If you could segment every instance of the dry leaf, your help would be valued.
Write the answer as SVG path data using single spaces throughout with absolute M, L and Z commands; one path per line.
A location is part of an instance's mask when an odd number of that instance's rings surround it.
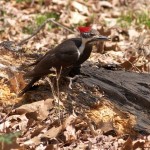
M 135 150 L 139 148 L 144 149 L 145 140 L 139 140 L 135 142 L 134 142 L 133 146 L 133 150 Z
M 110 2 L 106 1 L 99 1 L 101 7 L 109 8 L 113 8 L 113 6 Z
M 67 143 L 70 142 L 71 142 L 77 139 L 77 137 L 75 131 L 76 131 L 74 127 L 72 125 L 68 125 L 66 128 L 66 131 L 64 131 L 64 134 L 66 138 Z
M 78 10 L 83 14 L 89 15 L 88 7 L 76 1 L 72 1 L 72 3 L 71 3 L 74 8 Z
M 81 13 L 75 12 L 71 12 L 70 16 L 71 14 L 71 18 L 69 20 L 70 24 L 77 24 L 81 22 L 85 22 L 87 18 L 86 16 L 79 14 Z
M 40 120 L 44 120 L 48 115 L 49 114 L 49 110 L 51 110 L 54 106 L 53 99 L 46 99 L 44 102 L 44 100 L 36 102 L 34 102 L 30 104 L 23 105 L 19 107 L 14 110 L 14 113 L 18 114 L 22 114 L 31 112 L 35 112 L 38 113 L 37 119 L 38 118 Z
M 62 130 L 63 129 L 61 124 L 60 126 L 56 127 L 55 126 L 50 129 L 47 131 L 45 131 L 47 132 L 43 134 L 42 137 L 42 138 L 46 137 L 47 138 L 56 138 Z
M 132 140 L 130 137 L 130 135 L 127 140 L 125 142 L 122 147 L 122 150 L 132 150 L 133 149 Z
M 40 138 L 41 140 L 41 138 L 37 136 L 33 138 L 24 142 L 22 145 L 33 145 L 31 146 L 39 145 L 41 141 Z
M 23 89 L 24 88 L 26 83 L 25 82 L 24 77 L 23 79 L 23 74 L 21 73 L 17 73 L 9 80 L 11 92 L 19 93 L 20 89 Z
M 131 69 L 134 65 L 133 66 L 133 62 L 138 58 L 134 57 L 131 57 L 130 59 L 121 64 L 121 66 L 127 70 Z

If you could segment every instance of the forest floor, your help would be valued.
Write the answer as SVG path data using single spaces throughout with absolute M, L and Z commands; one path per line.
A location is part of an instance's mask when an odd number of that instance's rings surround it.
M 113 40 L 105 43 L 96 43 L 94 47 L 91 56 L 88 61 L 92 64 L 98 64 L 102 66 L 109 64 L 116 64 L 121 66 L 127 71 L 132 71 L 138 73 L 150 73 L 150 67 L 150 0 L 145 1 L 141 0 L 135 0 L 131 1 L 127 0 L 111 0 L 107 1 L 77 0 L 72 1 L 68 0 L 9 0 L 11 1 L 1 0 L 0 5 L 0 94 L 0 149 L 4 150 L 15 149 L 21 150 L 26 149 L 46 150 L 53 149 L 89 149 L 128 150 L 137 148 L 146 150 L 150 150 L 150 135 L 138 132 L 134 128 L 136 121 L 136 116 L 122 111 L 113 104 L 107 98 L 103 98 L 99 105 L 94 108 L 84 108 L 76 106 L 70 115 L 65 105 L 69 91 L 68 82 L 60 86 L 59 92 L 53 88 L 53 81 L 50 76 L 36 83 L 37 87 L 33 90 L 20 97 L 17 96 L 21 89 L 29 82 L 23 78 L 24 74 L 31 69 L 28 65 L 32 63 L 41 56 L 64 40 L 73 37 L 79 37 L 77 26 L 91 26 L 99 31 L 101 35 L 108 36 Z M 103 91 L 93 90 L 100 99 L 104 96 Z

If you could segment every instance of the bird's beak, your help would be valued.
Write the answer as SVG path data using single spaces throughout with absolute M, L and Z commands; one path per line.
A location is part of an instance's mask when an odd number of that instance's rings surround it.
M 104 36 L 100 36 L 102 35 L 98 36 L 94 36 L 91 42 L 94 41 L 92 42 L 97 41 L 110 41 L 111 39 L 111 38 Z

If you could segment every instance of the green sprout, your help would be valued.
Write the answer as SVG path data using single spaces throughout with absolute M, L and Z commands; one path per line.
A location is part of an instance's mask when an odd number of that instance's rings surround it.
M 139 26 L 145 25 L 146 27 L 150 28 L 150 16 L 148 11 L 138 11 L 132 12 L 134 11 L 130 11 L 126 12 L 122 13 L 122 14 L 117 21 L 118 24 L 122 27 L 127 27 L 131 26 L 131 24 Z
M 1 143 L 12 144 L 14 139 L 20 136 L 21 134 L 21 132 L 14 132 L 16 133 L 11 133 L 0 135 L 0 141 Z

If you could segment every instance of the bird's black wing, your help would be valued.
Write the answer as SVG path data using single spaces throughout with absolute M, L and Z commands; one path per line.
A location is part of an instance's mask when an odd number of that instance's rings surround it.
M 64 66 L 70 66 L 74 64 L 78 60 L 79 56 L 79 51 L 77 47 L 74 42 L 75 41 L 69 40 L 67 41 L 65 41 L 57 47 L 56 48 L 56 56 L 59 60 L 63 67 Z
M 58 68 L 63 67 L 63 68 L 72 66 L 78 59 L 79 55 L 77 49 L 77 48 L 74 42 L 70 40 L 66 40 L 68 41 L 65 41 L 59 45 L 54 49 L 50 51 L 40 60 L 32 71 L 27 73 L 27 76 L 33 77 L 42 76 L 50 73 L 50 68 L 55 67 L 53 68 Z

